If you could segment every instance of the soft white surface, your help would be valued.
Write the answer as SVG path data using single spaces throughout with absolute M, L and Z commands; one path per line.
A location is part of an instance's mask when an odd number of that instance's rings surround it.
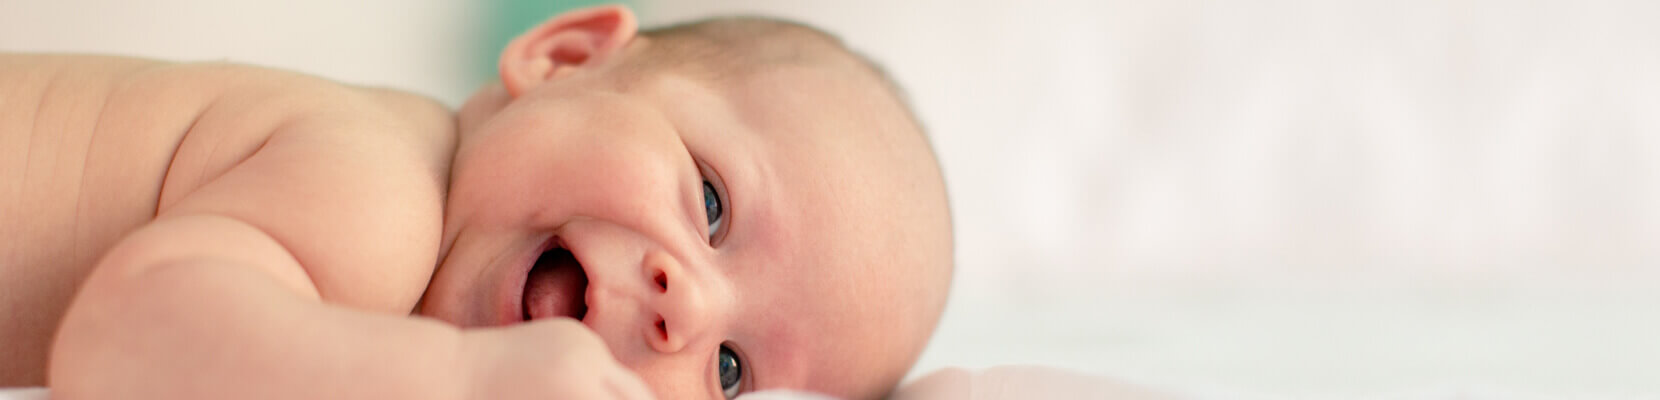
M 43 388 L 5 388 L 0 390 L 0 400 L 46 400 L 48 397 L 48 391 Z
M 641 7 L 648 23 L 738 10 L 789 16 L 829 28 L 878 59 L 907 87 L 943 158 L 957 214 L 960 270 L 952 307 L 918 370 L 1031 362 L 1203 391 L 1346 397 L 1399 393 L 1477 393 L 1660 397 L 1660 255 L 1660 72 L 1660 3 L 1639 0 L 1103 1 L 661 0 Z M 305 70 L 340 79 L 410 88 L 458 103 L 467 90 L 463 44 L 476 10 L 462 2 L 324 1 L 73 1 L 0 3 L 0 50 L 70 49 L 199 59 L 223 57 Z

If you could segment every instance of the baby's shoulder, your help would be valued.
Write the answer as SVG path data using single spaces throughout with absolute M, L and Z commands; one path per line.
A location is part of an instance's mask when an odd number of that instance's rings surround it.
M 453 113 L 440 103 L 420 95 L 397 90 L 352 85 L 296 71 L 222 61 L 181 63 L 98 55 L 16 55 L 0 58 L 0 67 L 8 63 L 36 66 L 37 74 L 58 82 L 96 76 L 101 88 L 77 96 L 98 101 L 97 114 L 85 117 L 101 127 L 123 127 L 120 135 L 96 135 L 121 140 L 140 138 L 165 145 L 171 152 L 163 156 L 168 166 L 155 209 L 162 210 L 260 153 L 279 155 L 293 165 L 332 164 L 334 159 L 349 158 L 356 164 L 398 165 L 393 172 L 437 180 L 446 180 L 456 141 Z M 338 173 L 360 172 L 335 168 Z
M 178 63 L 118 56 L 0 53 L 0 165 L 30 166 L 26 168 L 0 167 L 0 192 L 17 192 L 20 196 L 0 196 L 0 221 L 22 221 L 7 228 L 30 242 L 0 247 L 0 259 L 23 260 L 12 265 L 34 265 L 40 260 L 63 260 L 62 276 L 84 274 L 109 245 L 149 221 L 174 215 L 207 214 L 231 217 L 254 226 L 282 242 L 305 265 L 325 297 L 376 309 L 406 309 L 418 298 L 437 256 L 448 171 L 456 140 L 452 113 L 437 102 L 405 92 L 354 86 L 298 72 L 227 62 Z M 383 285 L 378 291 L 362 282 Z
M 243 122 L 254 120 L 276 122 L 278 131 L 298 121 L 326 121 L 326 125 L 312 126 L 313 130 L 349 132 L 354 135 L 373 138 L 424 139 L 447 151 L 454 140 L 454 115 L 448 108 L 427 97 L 395 89 L 352 85 L 300 72 L 252 65 L 223 62 L 175 63 L 155 74 L 152 79 L 166 85 L 135 85 L 140 86 L 194 86 L 211 95 L 211 101 L 203 112 L 205 118 L 216 112 Z
M 182 203 L 205 200 L 195 186 L 212 183 L 224 187 L 245 187 L 236 198 L 208 199 L 246 210 L 241 216 L 285 243 L 304 266 L 321 294 L 326 300 L 370 309 L 406 311 L 417 300 L 436 260 L 450 167 L 456 144 L 454 116 L 446 107 L 426 97 L 390 89 L 355 86 L 297 72 L 228 63 L 201 63 L 174 65 L 175 79 L 208 85 L 218 90 L 178 146 L 159 203 L 164 211 L 176 199 Z M 233 179 L 214 178 L 235 169 L 244 171 Z M 217 159 L 231 154 L 235 163 Z
M 129 92 L 118 97 L 174 97 L 199 109 L 187 123 L 174 124 L 184 130 L 174 149 L 155 207 L 160 214 L 205 212 L 225 215 L 254 225 L 285 245 L 304 266 L 322 296 L 331 301 L 371 309 L 407 311 L 420 294 L 436 260 L 450 165 L 456 140 L 453 114 L 444 106 L 424 97 L 396 90 L 351 85 L 299 72 L 226 62 L 165 63 L 132 74 L 117 90 Z

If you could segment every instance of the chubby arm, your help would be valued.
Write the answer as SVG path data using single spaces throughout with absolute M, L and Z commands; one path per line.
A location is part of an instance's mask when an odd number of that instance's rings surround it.
M 50 370 L 51 387 L 58 398 L 375 398 L 440 399 L 463 398 L 462 332 L 434 321 L 363 312 L 321 303 L 298 265 L 284 249 L 257 228 L 233 217 L 194 215 L 160 220 L 133 234 L 115 249 L 88 281 L 59 331 Z M 196 243 L 213 245 L 194 249 Z
M 53 398 L 190 399 L 303 399 L 307 398 L 420 399 L 652 399 L 644 382 L 612 359 L 603 341 L 580 323 L 569 319 L 545 320 L 513 327 L 462 331 L 435 320 L 367 312 L 320 302 L 297 262 L 275 241 L 252 225 L 224 216 L 191 215 L 157 221 L 125 239 L 83 287 L 83 293 L 60 329 L 50 372 Z M 210 250 L 180 243 L 213 243 Z

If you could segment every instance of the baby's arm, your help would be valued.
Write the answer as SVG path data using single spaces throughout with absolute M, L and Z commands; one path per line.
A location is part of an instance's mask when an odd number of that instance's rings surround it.
M 574 319 L 551 320 L 509 328 L 462 331 L 432 320 L 370 313 L 319 303 L 307 284 L 301 268 L 276 243 L 252 227 L 227 217 L 178 217 L 154 224 L 127 239 L 86 287 L 56 344 L 51 375 L 54 398 L 192 399 L 252 398 L 473 399 L 551 398 L 578 399 L 650 399 L 644 383 L 612 360 L 602 341 Z M 177 249 L 180 243 L 218 243 L 214 250 Z M 165 254 L 193 254 L 169 258 Z
M 191 215 L 161 219 L 125 239 L 90 278 L 59 331 L 51 364 L 50 381 L 55 396 L 71 398 L 461 398 L 461 332 L 436 322 L 362 312 L 323 304 L 293 256 L 261 230 L 235 218 L 213 215 Z
M 48 379 L 55 398 L 469 398 L 486 388 L 513 387 L 527 394 L 544 394 L 563 372 L 624 382 L 629 377 L 577 323 L 532 324 L 514 329 L 463 331 L 435 321 L 406 316 L 429 276 L 439 242 L 443 192 L 451 143 L 447 112 L 432 104 L 341 87 L 290 74 L 240 67 L 205 67 L 185 70 L 176 82 L 134 82 L 184 90 L 193 86 L 226 87 L 194 122 L 168 172 L 158 217 L 124 238 L 104 256 L 79 291 L 55 337 Z M 513 354 L 502 349 L 536 345 L 526 332 L 538 333 L 534 339 L 565 342 L 568 348 Z M 434 124 L 408 121 L 428 114 L 443 116 Z

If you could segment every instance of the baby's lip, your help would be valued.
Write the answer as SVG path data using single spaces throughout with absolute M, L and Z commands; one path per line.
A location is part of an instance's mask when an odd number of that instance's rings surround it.
M 585 307 L 585 313 L 578 320 L 591 329 L 595 329 L 599 318 L 595 318 L 604 305 L 598 294 L 600 288 L 604 282 L 604 278 L 596 273 L 600 265 L 591 263 L 585 256 L 583 244 L 584 237 L 578 236 L 560 236 L 559 245 L 569 251 L 570 255 L 580 267 L 582 273 L 586 280 L 586 284 L 580 293 L 575 293 Z M 562 228 L 562 233 L 566 233 Z

